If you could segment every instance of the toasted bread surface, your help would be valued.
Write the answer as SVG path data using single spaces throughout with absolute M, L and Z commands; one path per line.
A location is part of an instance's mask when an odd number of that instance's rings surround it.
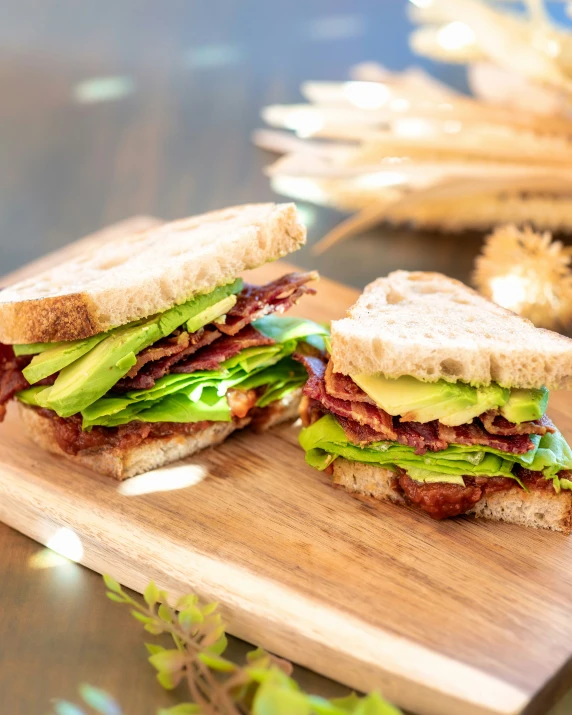
M 541 528 L 570 534 L 572 527 L 572 491 L 563 491 L 558 494 L 550 491 L 538 490 L 527 492 L 516 485 L 508 491 L 497 492 L 484 496 L 467 513 L 477 517 L 535 528 Z M 396 483 L 395 475 L 391 470 L 371 465 L 338 458 L 333 464 L 333 477 L 334 483 L 342 486 L 350 492 L 398 504 L 405 505 L 406 501 Z
M 492 381 L 508 387 L 537 388 L 572 388 L 572 340 L 553 332 L 537 328 L 529 321 L 493 303 L 458 281 L 437 273 L 396 271 L 383 278 L 379 278 L 368 286 L 344 319 L 332 322 L 332 358 L 335 371 L 347 374 L 382 374 L 394 378 L 404 375 L 431 382 L 441 379 L 451 382 L 461 381 L 477 385 L 489 385 Z
M 306 230 L 299 220 L 294 204 L 267 203 L 238 206 L 144 229 L 101 244 L 91 243 L 67 261 L 15 284 L 0 292 L 0 341 L 8 344 L 62 341 L 84 338 L 123 324 L 161 312 L 198 294 L 203 294 L 232 281 L 242 272 L 279 258 L 299 248 L 305 242 Z

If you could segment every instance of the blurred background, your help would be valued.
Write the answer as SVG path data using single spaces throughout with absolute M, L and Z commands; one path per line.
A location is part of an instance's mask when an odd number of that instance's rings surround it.
M 413 58 L 407 42 L 412 27 L 406 16 L 406 0 L 294 0 L 284 3 L 261 0 L 121 0 L 3 0 L 0 33 L 0 264 L 3 273 L 114 221 L 142 213 L 170 219 L 238 203 L 278 199 L 262 170 L 274 157 L 252 146 L 251 133 L 263 124 L 259 114 L 266 104 L 301 102 L 300 85 L 304 80 L 344 80 L 355 63 L 375 60 L 396 71 L 416 63 L 462 91 L 466 86 L 464 68 Z M 296 263 L 317 268 L 328 276 L 357 286 L 393 268 L 439 269 L 466 280 L 482 238 L 476 234 L 459 237 L 434 235 L 428 252 L 426 234 L 376 229 L 359 240 L 351 240 L 316 259 L 306 249 L 295 257 Z M 339 212 L 299 203 L 313 244 L 341 219 Z

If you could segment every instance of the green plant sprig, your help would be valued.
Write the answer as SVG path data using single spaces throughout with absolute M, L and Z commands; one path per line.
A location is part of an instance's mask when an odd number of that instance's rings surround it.
M 127 605 L 133 617 L 143 624 L 144 629 L 152 635 L 168 634 L 172 638 L 175 648 L 169 649 L 157 644 L 146 643 L 150 663 L 157 672 L 156 678 L 163 688 L 170 690 L 185 681 L 192 702 L 185 702 L 159 711 L 158 715 L 401 715 L 400 711 L 375 692 L 360 698 L 354 692 L 347 697 L 330 700 L 303 692 L 293 678 L 291 664 L 259 648 L 247 654 L 245 664 L 239 665 L 223 657 L 227 644 L 224 624 L 216 603 L 202 604 L 196 595 L 183 596 L 171 607 L 167 593 L 150 582 L 143 594 L 143 602 L 131 598 L 113 577 L 104 575 L 108 598 L 115 602 Z M 89 686 L 81 686 L 80 693 L 85 702 L 98 713 L 105 715 L 122 715 L 118 704 L 105 693 Z M 86 715 L 71 703 L 60 701 L 56 706 L 56 715 Z

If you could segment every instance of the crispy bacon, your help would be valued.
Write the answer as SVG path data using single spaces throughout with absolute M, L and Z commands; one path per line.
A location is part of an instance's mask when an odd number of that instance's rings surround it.
M 438 423 L 439 436 L 444 442 L 465 445 L 481 445 L 486 446 L 506 452 L 517 454 L 523 454 L 533 448 L 534 446 L 528 435 L 514 435 L 510 436 L 492 435 L 474 423 L 451 427 Z
M 267 284 L 260 286 L 245 284 L 243 289 L 239 295 L 236 303 L 227 314 L 224 323 L 215 324 L 220 331 L 228 335 L 235 335 L 246 326 L 257 319 L 271 313 L 283 313 L 291 307 L 305 294 L 314 294 L 315 290 L 305 284 L 318 279 L 318 272 L 313 272 L 287 274 Z
M 352 379 L 349 375 L 345 375 L 334 371 L 331 359 L 328 363 L 324 376 L 326 392 L 332 397 L 344 400 L 349 400 L 353 402 L 365 402 L 374 405 L 375 403 Z
M 316 416 L 316 408 L 311 406 L 318 402 L 324 412 L 329 411 L 336 415 L 349 441 L 361 445 L 379 441 L 395 441 L 414 448 L 417 454 L 425 454 L 428 450 L 439 451 L 446 449 L 449 444 L 476 445 L 488 446 L 508 453 L 521 454 L 530 450 L 534 446 L 528 434 L 499 435 L 489 433 L 475 422 L 457 427 L 447 427 L 436 420 L 427 423 L 411 422 L 400 422 L 398 417 L 394 418 L 379 408 L 366 402 L 339 398 L 340 395 L 356 394 L 363 400 L 359 394 L 360 388 L 356 385 L 354 390 L 349 384 L 350 378 L 334 372 L 322 359 L 295 354 L 294 357 L 306 367 L 309 377 L 303 392 L 311 401 L 307 406 L 307 411 L 311 408 Z M 552 425 L 547 418 L 539 424 L 547 430 Z
M 148 389 L 154 386 L 156 380 L 171 372 L 171 368 L 179 362 L 218 339 L 221 335 L 217 330 L 210 328 L 203 328 L 189 336 L 188 343 L 183 349 L 170 355 L 154 360 L 143 367 L 141 371 L 133 378 L 126 377 L 121 380 L 113 387 L 113 391 L 122 392 L 139 389 Z
M 179 362 L 171 369 L 171 373 L 190 373 L 200 370 L 216 370 L 222 362 L 236 355 L 246 348 L 276 344 L 274 340 L 265 336 L 250 325 L 248 325 L 235 335 L 225 335 L 216 340 L 213 345 L 198 351 L 187 360 Z
M 357 403 L 332 397 L 326 392 L 325 381 L 326 363 L 320 358 L 303 355 L 296 352 L 293 357 L 307 368 L 309 378 L 303 391 L 306 396 L 318 401 L 329 411 L 363 425 L 371 427 L 378 435 L 376 441 L 396 439 L 397 434 L 393 426 L 392 418 L 389 414 L 377 407 L 364 402 Z
M 136 363 L 127 374 L 125 378 L 134 378 L 145 365 L 150 362 L 156 361 L 162 358 L 178 354 L 184 351 L 189 345 L 189 334 L 186 332 L 180 332 L 179 334 L 166 338 L 143 350 L 137 357 Z
M 508 436 L 515 435 L 528 435 L 535 434 L 544 435 L 548 432 L 554 433 L 556 429 L 546 414 L 539 420 L 516 424 L 510 422 L 495 410 L 491 410 L 482 414 L 479 418 L 487 432 L 492 434 Z
M 20 357 L 15 357 L 12 346 L 0 344 L 0 423 L 4 420 L 6 413 L 6 406 L 9 401 L 13 399 L 14 395 L 18 392 L 29 387 L 29 384 L 22 372 L 23 368 L 30 362 L 30 356 Z

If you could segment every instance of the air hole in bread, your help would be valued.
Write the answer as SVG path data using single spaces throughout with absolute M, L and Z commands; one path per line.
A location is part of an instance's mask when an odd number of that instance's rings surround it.
M 446 375 L 453 376 L 459 376 L 462 372 L 462 363 L 458 360 L 448 358 L 441 361 L 440 366 L 442 373 Z
M 401 302 L 406 298 L 397 291 L 392 289 L 387 292 L 387 304 L 396 304 Z

